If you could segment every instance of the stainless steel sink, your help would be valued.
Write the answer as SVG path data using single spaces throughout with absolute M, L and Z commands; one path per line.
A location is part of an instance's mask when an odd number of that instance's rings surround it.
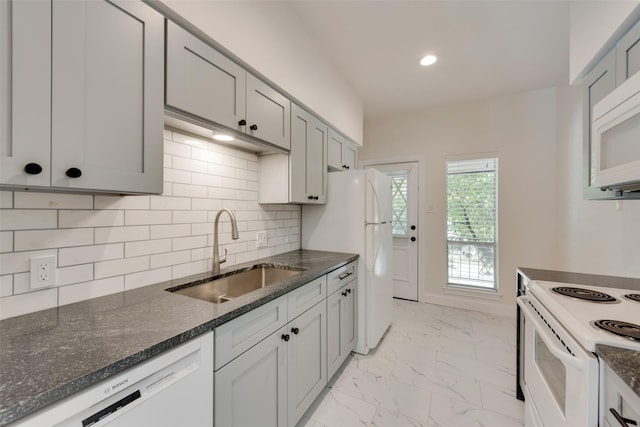
M 259 264 L 254 266 L 249 270 L 242 270 L 202 283 L 197 283 L 190 286 L 183 286 L 167 289 L 167 291 L 214 303 L 222 303 L 226 302 L 255 290 L 265 287 L 300 273 L 304 269 L 292 269 L 288 267 L 281 267 L 269 265 Z

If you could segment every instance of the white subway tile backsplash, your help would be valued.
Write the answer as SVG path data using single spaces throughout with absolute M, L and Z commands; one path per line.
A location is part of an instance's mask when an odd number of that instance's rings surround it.
M 173 214 L 173 224 L 184 223 L 202 223 L 207 222 L 207 212 L 204 210 L 197 211 L 194 210 L 190 211 L 175 211 Z
M 150 209 L 150 196 L 112 196 L 96 195 L 94 203 L 95 209 L 99 210 L 114 209 Z
M 13 275 L 2 275 L 4 276 L 0 276 L 0 297 L 12 296 L 13 292 Z
M 184 197 L 177 197 L 155 196 L 151 196 L 151 204 L 150 208 L 153 210 L 191 210 L 191 199 Z
M 64 305 L 92 298 L 94 298 L 111 294 L 124 291 L 124 279 L 122 275 L 115 277 L 60 287 L 59 290 L 59 305 Z
M 86 282 L 94 279 L 94 264 L 88 263 L 90 264 L 84 264 L 58 268 L 56 272 L 56 286 L 62 286 L 83 282 Z
M 4 209 L 13 208 L 13 192 L 7 191 L 0 191 L 0 209 Z
M 171 239 L 162 239 L 160 240 L 154 240 L 135 242 L 129 242 L 125 243 L 125 257 L 127 258 L 166 252 L 171 252 Z
M 58 295 L 57 288 L 50 288 L 45 290 L 24 294 L 11 296 L 0 298 L 0 319 L 4 319 L 55 307 L 58 305 Z
M 0 317 L 8 317 L 186 276 L 211 270 L 213 221 L 218 210 L 224 206 L 236 212 L 241 239 L 232 241 L 230 222 L 225 214 L 220 219 L 220 250 L 228 249 L 229 253 L 224 267 L 299 248 L 300 207 L 295 205 L 258 205 L 258 155 L 164 129 L 164 186 L 162 196 L 124 196 L 0 191 Z M 40 291 L 31 291 L 29 284 L 29 261 L 31 257 L 55 254 L 58 258 L 56 286 Z M 255 233 L 266 229 L 269 233 L 268 247 L 257 250 Z
M 174 182 L 173 187 L 172 195 L 179 197 L 207 197 L 207 187 L 205 186 L 180 184 Z
M 95 244 L 115 243 L 122 242 L 145 240 L 149 240 L 150 234 L 149 226 L 125 226 L 121 227 L 103 227 L 95 229 Z
M 13 251 L 13 246 L 14 232 L 10 231 L 2 231 L 4 232 L 0 232 L 0 253 L 11 252 Z
M 180 157 L 177 156 L 173 158 L 172 167 L 173 169 L 184 170 L 197 173 L 207 173 L 207 163 L 203 161 Z
M 160 239 L 176 237 L 187 236 L 191 234 L 191 224 L 173 224 L 171 225 L 155 225 L 151 226 L 151 239 Z
M 118 276 L 141 271 L 149 270 L 150 264 L 149 256 L 142 256 L 138 257 L 118 259 L 110 261 L 98 262 L 94 264 L 95 268 L 95 279 L 100 279 L 108 277 Z
M 114 244 L 107 244 L 59 249 L 58 266 L 67 266 L 116 259 L 124 257 L 124 243 L 116 243 Z
M 183 251 L 177 251 L 168 253 L 152 255 L 150 257 L 150 265 L 151 269 L 152 269 L 180 264 L 187 263 L 191 261 L 191 254 L 190 250 L 185 250 Z
M 49 229 L 57 227 L 58 215 L 57 210 L 34 210 L 12 209 L 0 209 L 0 230 L 17 230 L 40 229 Z
M 144 271 L 125 275 L 125 290 L 129 290 L 169 280 L 172 278 L 171 273 L 171 266 L 162 268 Z
M 207 246 L 207 236 L 193 236 L 189 237 L 174 238 L 172 241 L 172 247 L 174 251 L 179 251 L 181 250 L 198 248 Z
M 49 250 L 44 250 L 20 252 L 15 252 L 0 254 L 0 275 L 25 272 L 29 271 L 30 267 L 30 258 L 34 257 L 53 256 L 57 254 L 57 250 L 53 249 Z
M 165 224 L 170 224 L 172 221 L 172 211 L 125 211 L 125 225 L 129 226 L 134 225 L 142 225 Z
M 14 208 L 19 209 L 93 209 L 93 195 L 50 193 L 22 192 L 15 192 L 14 197 Z
M 118 226 L 124 226 L 124 211 L 120 210 L 59 210 L 59 228 L 101 227 Z
M 14 251 L 23 251 L 41 249 L 58 248 L 91 245 L 94 243 L 93 229 L 89 228 L 82 228 L 80 229 L 65 229 L 43 230 L 19 231 L 15 231 L 15 236 Z

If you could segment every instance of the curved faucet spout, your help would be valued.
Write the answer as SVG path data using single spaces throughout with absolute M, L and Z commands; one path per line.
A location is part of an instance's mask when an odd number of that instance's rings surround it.
M 223 212 L 226 212 L 229 216 L 231 220 L 232 232 L 232 240 L 238 240 L 239 236 L 236 219 L 234 212 L 226 208 L 222 208 L 222 209 L 218 211 L 215 217 L 214 224 L 214 236 L 213 249 L 212 272 L 214 274 L 220 273 L 220 264 L 226 262 L 227 251 L 225 248 L 225 253 L 224 257 L 220 258 L 219 254 L 218 239 L 218 226 L 220 217 Z

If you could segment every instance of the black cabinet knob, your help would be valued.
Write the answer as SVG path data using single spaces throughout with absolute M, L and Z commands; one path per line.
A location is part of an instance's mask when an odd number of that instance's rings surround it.
M 313 197 L 315 197 L 311 195 L 309 196 L 308 197 L 309 200 L 313 200 Z
M 65 174 L 69 177 L 72 178 L 78 178 L 82 175 L 82 171 L 80 169 L 73 167 L 67 170 Z
M 352 291 L 350 288 L 346 290 L 347 294 L 350 294 Z
M 43 169 L 42 168 L 39 164 L 35 163 L 29 163 L 25 165 L 24 170 L 27 174 L 34 175 L 40 174 L 41 173 Z
M 296 335 L 299 333 L 299 328 L 295 327 L 291 329 L 291 332 Z
M 238 124 L 240 125 L 238 126 L 246 126 L 246 121 L 245 119 L 241 119 Z
M 410 229 L 413 230 L 417 229 L 416 228 L 416 226 L 415 225 L 411 225 Z
M 416 237 L 411 237 L 410 241 L 411 240 L 413 242 L 417 241 L 416 240 Z
M 250 127 L 250 130 L 255 131 L 259 128 L 258 127 L 256 124 L 252 124 Z
M 319 200 L 319 197 L 318 196 L 314 196 L 314 200 Z
M 345 291 L 344 291 L 340 294 L 342 294 L 342 296 L 346 297 L 347 296 L 347 292 Z
M 280 337 L 286 342 L 288 342 L 290 338 L 290 335 L 286 334 L 284 334 Z

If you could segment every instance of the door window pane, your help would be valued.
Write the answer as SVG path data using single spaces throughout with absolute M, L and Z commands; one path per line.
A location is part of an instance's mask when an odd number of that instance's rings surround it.
M 408 176 L 406 171 L 391 174 L 392 183 L 393 230 L 393 236 L 406 237 L 408 231 L 407 220 L 408 194 Z

